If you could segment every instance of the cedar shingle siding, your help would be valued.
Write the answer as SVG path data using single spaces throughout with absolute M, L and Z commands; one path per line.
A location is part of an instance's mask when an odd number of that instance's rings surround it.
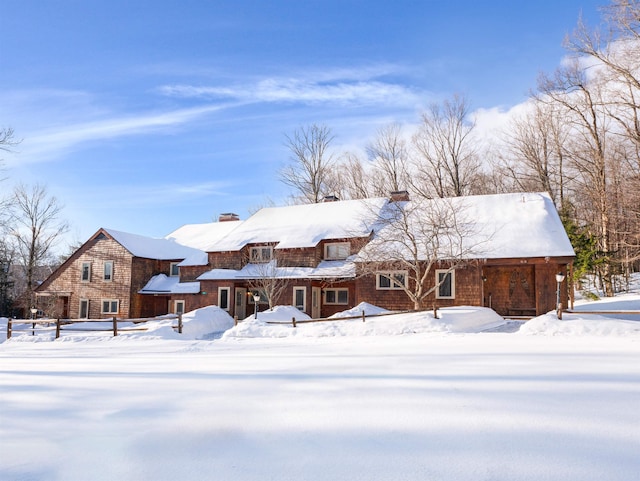
M 320 205 L 268 208 L 243 221 L 189 225 L 175 231 L 170 237 L 187 245 L 194 235 L 194 246 L 190 248 L 169 240 L 149 239 L 134 235 L 101 229 L 77 251 L 36 290 L 41 299 L 57 299 L 56 308 L 50 307 L 49 315 L 74 318 L 79 316 L 81 299 L 89 300 L 89 318 L 112 317 L 112 313 L 102 313 L 102 300 L 115 300 L 118 304 L 117 316 L 123 318 L 149 317 L 173 311 L 176 301 L 184 301 L 185 311 L 220 304 L 219 293 L 221 288 L 228 289 L 228 312 L 239 317 L 252 315 L 254 307 L 250 295 L 251 278 L 261 274 L 248 268 L 252 247 L 271 247 L 278 268 L 295 268 L 277 304 L 295 305 L 294 288 L 304 289 L 305 311 L 308 315 L 326 317 L 365 302 L 390 310 L 409 310 L 415 307 L 403 290 L 377 288 L 375 274 L 364 275 L 363 264 L 356 275 L 353 260 L 336 262 L 347 269 L 335 269 L 335 262 L 325 262 L 325 245 L 334 244 L 331 251 L 339 257 L 358 254 L 377 235 L 372 227 L 363 226 L 362 206 L 384 208 L 383 198 L 360 201 L 337 201 Z M 510 205 L 517 214 L 511 217 L 510 234 L 499 239 L 506 225 L 503 221 L 490 237 L 499 237 L 487 259 L 469 259 L 454 270 L 452 296 L 440 299 L 434 291 L 422 303 L 423 308 L 471 305 L 490 307 L 502 315 L 539 315 L 555 309 L 556 291 L 555 273 L 560 272 L 567 274 L 573 260 L 573 252 L 553 205 L 543 194 L 508 194 L 500 197 L 480 196 L 485 208 Z M 535 214 L 533 218 L 546 219 L 537 232 L 527 221 L 525 230 L 519 226 L 529 210 Z M 532 254 L 521 257 L 503 257 L 504 253 L 522 252 L 522 247 L 511 238 L 524 232 L 526 236 L 520 240 Z M 436 283 L 436 269 L 447 269 L 447 262 L 438 262 L 427 277 L 425 289 L 431 289 Z M 183 261 L 179 278 L 169 276 L 171 263 Z M 91 265 L 91 278 L 85 282 L 81 280 L 83 263 Z M 112 280 L 103 279 L 105 261 L 113 264 Z M 560 292 L 563 305 L 568 306 L 566 282 Z M 556 254 L 534 254 L 539 244 Z M 541 240 L 540 244 L 528 242 L 532 238 Z M 349 243 L 347 251 L 341 243 Z M 175 259 L 167 258 L 179 252 Z M 138 294 L 144 287 L 146 294 Z

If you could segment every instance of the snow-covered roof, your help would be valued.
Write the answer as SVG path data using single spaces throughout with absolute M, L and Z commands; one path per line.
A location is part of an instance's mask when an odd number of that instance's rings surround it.
M 139 292 L 141 294 L 195 294 L 200 292 L 200 282 L 186 282 L 180 283 L 178 277 L 171 277 L 164 274 L 159 274 L 152 277 L 147 283 Z
M 328 239 L 355 238 L 368 236 L 372 229 L 373 223 L 380 210 L 388 202 L 383 197 L 373 199 L 351 200 L 279 207 L 263 208 L 219 240 L 207 248 L 207 252 L 218 251 L 238 251 L 248 244 L 277 243 L 276 249 L 315 247 L 321 240 Z
M 242 225 L 243 221 L 235 220 L 237 221 L 227 221 L 196 224 L 188 224 L 184 225 L 165 236 L 166 239 L 174 241 L 180 244 L 204 251 L 208 251 L 212 244 L 213 244 L 233 230 Z
M 152 238 L 105 228 L 103 230 L 117 242 L 130 252 L 133 256 L 143 258 L 162 260 L 173 260 L 184 259 L 198 253 L 198 250 L 178 243 L 171 240 L 156 238 Z
M 213 269 L 204 273 L 198 277 L 198 280 L 242 280 L 267 278 L 290 279 L 324 279 L 351 278 L 355 277 L 355 263 L 351 260 L 342 260 L 340 261 L 322 261 L 318 266 L 313 268 L 305 267 L 276 267 L 272 265 L 258 264 L 247 264 L 241 270 L 223 269 Z
M 457 199 L 461 206 L 467 209 L 466 216 L 476 224 L 478 237 L 484 236 L 489 239 L 482 248 L 485 258 L 544 257 L 574 257 L 575 253 L 556 208 L 548 194 L 544 193 L 521 193 L 511 194 L 476 196 Z
M 519 193 L 461 197 L 446 199 L 436 199 L 425 201 L 400 203 L 408 214 L 415 227 L 419 225 L 425 226 L 430 213 L 440 209 L 444 212 L 455 213 L 458 228 L 462 238 L 462 248 L 451 248 L 452 244 L 440 238 L 440 258 L 448 258 L 448 253 L 453 249 L 463 254 L 459 257 L 493 259 L 506 258 L 557 257 L 571 257 L 575 254 L 556 209 L 549 196 L 544 193 Z M 363 248 L 359 254 L 359 260 L 366 260 L 397 249 L 405 249 L 400 242 L 394 240 L 398 233 L 392 231 L 394 227 L 382 224 L 376 231 L 373 240 Z M 414 230 L 426 236 L 431 231 L 426 228 L 422 231 Z M 390 203 L 387 209 L 392 208 Z

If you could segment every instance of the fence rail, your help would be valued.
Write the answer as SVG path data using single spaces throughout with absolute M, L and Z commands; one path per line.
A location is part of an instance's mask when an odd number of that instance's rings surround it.
M 182 334 L 183 327 L 182 314 L 147 318 L 119 319 L 115 317 L 108 319 L 78 319 L 74 320 L 68 319 L 31 320 L 15 319 L 8 319 L 7 324 L 7 339 L 10 339 L 14 332 L 31 332 L 33 337 L 37 333 L 51 331 L 55 330 L 55 339 L 59 338 L 62 331 L 89 332 L 112 332 L 114 337 L 121 333 L 137 331 L 146 331 L 147 327 L 118 327 L 118 323 L 132 323 L 136 324 L 156 320 L 170 320 L 177 319 L 177 325 L 172 325 L 172 328 L 177 329 L 178 333 Z M 92 323 L 111 323 L 111 327 L 107 328 L 91 327 L 73 327 L 74 324 L 90 324 Z M 35 328 L 40 325 L 45 325 L 45 327 Z M 16 327 L 25 325 L 27 327 Z
M 293 316 L 291 321 L 266 321 L 266 324 L 283 325 L 291 325 L 295 328 L 299 324 L 315 323 L 333 321 L 342 321 L 360 319 L 365 323 L 367 317 L 380 317 L 407 313 L 418 312 L 413 310 L 407 310 L 403 311 L 396 311 L 373 314 L 365 314 L 365 310 L 359 315 L 354 316 L 338 317 L 318 318 L 298 320 Z M 433 312 L 436 319 L 438 319 L 437 308 L 433 308 Z
M 597 315 L 601 314 L 614 315 L 640 315 L 640 310 L 595 310 L 591 311 L 579 310 L 564 310 L 563 313 L 574 314 L 590 314 Z

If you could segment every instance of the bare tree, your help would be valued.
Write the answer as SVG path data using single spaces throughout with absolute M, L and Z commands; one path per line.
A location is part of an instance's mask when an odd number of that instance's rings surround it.
M 290 163 L 280 171 L 280 178 L 283 183 L 293 188 L 296 193 L 295 197 L 306 203 L 317 203 L 322 201 L 325 195 L 332 193 L 334 187 L 328 183 L 331 179 L 330 173 L 334 160 L 329 148 L 334 137 L 329 128 L 323 125 L 312 124 L 311 126 L 298 128 L 291 136 L 286 135 L 286 145 L 291 153 Z
M 15 282 L 12 275 L 11 268 L 13 261 L 13 252 L 11 246 L 3 240 L 5 238 L 0 237 L 0 317 L 4 316 L 9 317 L 11 314 L 11 310 L 13 299 L 13 287 Z
M 266 299 L 270 309 L 277 305 L 285 291 L 288 285 L 288 280 L 286 277 L 286 268 L 279 268 L 275 258 L 270 261 L 265 263 L 257 263 L 252 265 L 252 278 L 248 283 L 250 290 L 259 294 L 262 298 Z
M 409 150 L 403 136 L 402 127 L 399 123 L 392 123 L 378 130 L 376 137 L 366 148 L 369 160 L 371 161 L 375 170 L 376 186 L 377 195 L 388 195 L 389 192 L 404 190 L 408 187 L 410 176 L 408 171 L 409 165 Z
M 56 244 L 68 230 L 68 224 L 60 218 L 62 207 L 55 197 L 49 196 L 45 187 L 38 185 L 29 188 L 20 184 L 14 191 L 14 214 L 12 224 L 11 235 L 15 248 L 17 262 L 21 265 L 24 272 L 25 284 L 25 301 L 30 304 L 23 307 L 28 308 L 34 306 L 34 296 L 33 292 L 36 286 L 36 268 L 50 261 Z
M 578 61 L 574 62 L 557 70 L 553 77 L 541 76 L 539 82 L 540 100 L 557 106 L 562 109 L 564 120 L 570 128 L 570 140 L 567 144 L 567 153 L 576 174 L 575 178 L 581 188 L 577 194 L 589 202 L 583 212 L 592 214 L 590 221 L 596 230 L 599 243 L 599 249 L 603 256 L 612 255 L 611 232 L 610 180 L 608 178 L 612 163 L 620 161 L 620 151 L 616 149 L 610 124 L 611 120 L 607 113 L 603 89 L 605 85 L 599 78 L 588 78 L 586 73 Z M 610 262 L 601 263 L 600 273 L 606 295 L 613 295 L 612 272 Z
M 567 137 L 567 130 L 556 105 L 543 103 L 533 99 L 532 108 L 523 115 L 513 119 L 504 135 L 504 140 L 507 148 L 500 154 L 502 171 L 510 177 L 521 191 L 543 191 L 548 193 L 559 208 L 563 210 L 564 205 L 566 174 L 564 166 Z
M 374 238 L 358 254 L 359 274 L 368 276 L 377 275 L 386 278 L 388 282 L 403 290 L 414 305 L 415 310 L 423 308 L 426 298 L 439 288 L 446 279 L 446 275 L 435 277 L 435 267 L 443 267 L 443 274 L 447 274 L 464 264 L 471 258 L 480 256 L 482 243 L 472 222 L 464 218 L 465 207 L 462 200 L 444 199 L 421 199 L 413 202 L 391 202 L 377 217 L 378 228 Z
M 364 199 L 376 196 L 372 187 L 371 174 L 366 163 L 356 154 L 352 152 L 346 152 L 333 164 L 330 170 L 330 185 L 334 186 L 334 194 L 341 199 Z
M 635 143 L 635 161 L 634 170 L 640 171 L 640 3 L 634 0 L 613 0 L 604 10 L 605 31 L 598 29 L 589 29 L 581 18 L 572 35 L 565 38 L 565 44 L 568 49 L 582 58 L 590 61 L 600 78 L 607 83 L 607 105 L 608 113 L 619 125 L 627 137 Z
M 413 189 L 424 197 L 449 197 L 462 196 L 471 193 L 473 181 L 480 168 L 476 148 L 471 135 L 475 125 L 469 118 L 469 106 L 464 97 L 456 95 L 452 100 L 445 100 L 441 105 L 433 104 L 422 116 L 422 121 L 418 131 L 414 137 L 413 142 L 419 155 L 416 160 L 416 174 Z

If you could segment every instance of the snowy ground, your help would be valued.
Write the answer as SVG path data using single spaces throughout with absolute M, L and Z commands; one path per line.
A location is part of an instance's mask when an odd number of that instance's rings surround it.
M 0 345 L 0 479 L 4 481 L 195 480 L 563 480 L 636 480 L 640 472 L 640 320 L 567 313 L 561 322 L 552 314 L 529 321 L 517 331 L 489 310 L 472 308 L 442 309 L 442 320 L 428 313 L 289 326 L 264 322 L 290 321 L 293 310 L 283 307 L 232 327 L 232 321 L 216 307 L 185 315 L 185 334 L 174 334 L 170 321 L 155 322 L 147 332 L 129 332 L 114 338 L 105 333 L 67 332 L 54 341 L 52 332 L 18 333 Z M 632 295 L 593 303 L 581 303 L 578 309 L 640 309 L 640 296 Z M 373 313 L 374 306 L 361 306 L 350 314 Z

